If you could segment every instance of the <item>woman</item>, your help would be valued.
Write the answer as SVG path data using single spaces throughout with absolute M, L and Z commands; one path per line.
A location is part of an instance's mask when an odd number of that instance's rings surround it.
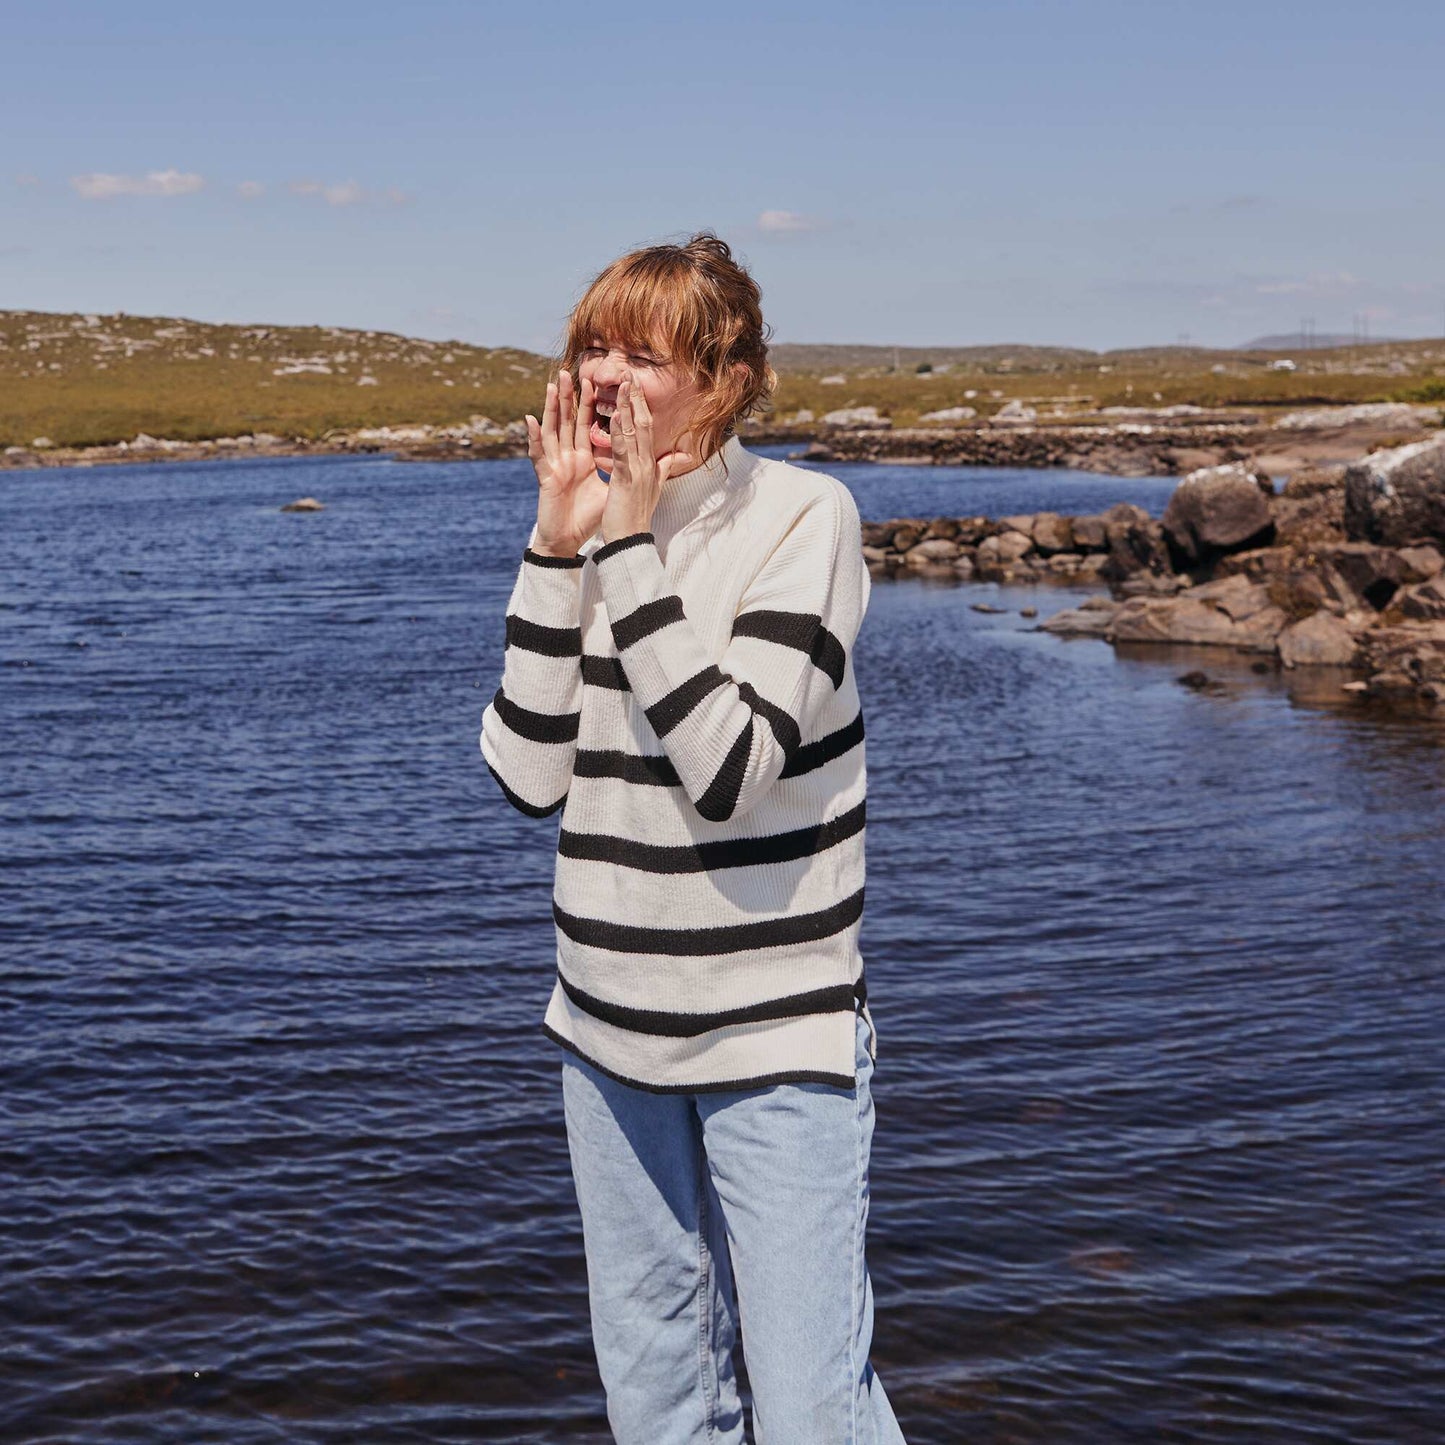
M 563 368 L 528 428 L 539 510 L 508 608 L 503 682 L 483 715 L 480 749 L 507 798 L 530 817 L 562 812 L 554 900 L 558 974 L 542 1027 L 563 1049 L 563 1103 L 586 1250 L 594 1341 L 614 1436 L 624 1445 L 743 1441 L 744 1427 L 730 1352 L 740 1328 L 752 1390 L 755 1439 L 768 1445 L 847 1445 L 903 1439 L 869 1358 L 874 1300 L 864 1260 L 875 1040 L 857 943 L 864 895 L 864 729 L 850 656 L 870 594 L 856 505 L 839 481 L 744 451 L 733 430 L 772 390 L 758 287 L 709 233 L 624 255 L 598 276 L 570 317 Z

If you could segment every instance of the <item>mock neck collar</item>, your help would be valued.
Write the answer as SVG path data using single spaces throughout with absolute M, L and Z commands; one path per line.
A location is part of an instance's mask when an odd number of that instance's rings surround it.
M 714 507 L 728 491 L 742 481 L 745 453 L 740 441 L 734 434 L 704 463 L 688 472 L 668 479 L 663 485 L 650 528 L 659 539 L 672 536 L 683 527 Z

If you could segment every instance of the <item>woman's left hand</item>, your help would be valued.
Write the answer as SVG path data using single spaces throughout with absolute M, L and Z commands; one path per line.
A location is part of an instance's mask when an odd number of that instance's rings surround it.
M 672 451 L 659 458 L 654 455 L 652 416 L 644 396 L 628 376 L 621 381 L 610 432 L 613 466 L 600 528 L 605 542 L 648 530 L 663 487 L 668 478 L 695 469 L 697 460 L 686 451 Z

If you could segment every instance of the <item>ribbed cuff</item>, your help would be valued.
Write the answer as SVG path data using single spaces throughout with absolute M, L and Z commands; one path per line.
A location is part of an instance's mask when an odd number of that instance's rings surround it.
M 600 563 L 616 553 L 626 548 L 647 543 L 655 543 L 656 539 L 652 531 L 642 531 L 617 538 L 599 547 L 592 555 L 594 563 Z
M 539 553 L 528 546 L 523 553 L 524 560 L 538 566 L 558 568 L 581 568 L 586 560 L 584 555 L 579 553 L 569 557 L 557 556 Z

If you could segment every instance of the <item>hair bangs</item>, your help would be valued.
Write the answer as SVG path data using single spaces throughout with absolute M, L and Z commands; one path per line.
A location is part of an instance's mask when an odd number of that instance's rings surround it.
M 712 454 L 743 418 L 765 408 L 777 379 L 767 360 L 767 330 L 761 317 L 761 292 L 747 271 L 733 259 L 727 243 L 704 231 L 683 245 L 662 245 L 635 251 L 612 262 L 593 281 L 569 318 L 562 364 L 576 374 L 582 352 L 595 341 L 647 351 L 677 366 L 698 383 L 701 395 L 693 423 L 703 460 Z

